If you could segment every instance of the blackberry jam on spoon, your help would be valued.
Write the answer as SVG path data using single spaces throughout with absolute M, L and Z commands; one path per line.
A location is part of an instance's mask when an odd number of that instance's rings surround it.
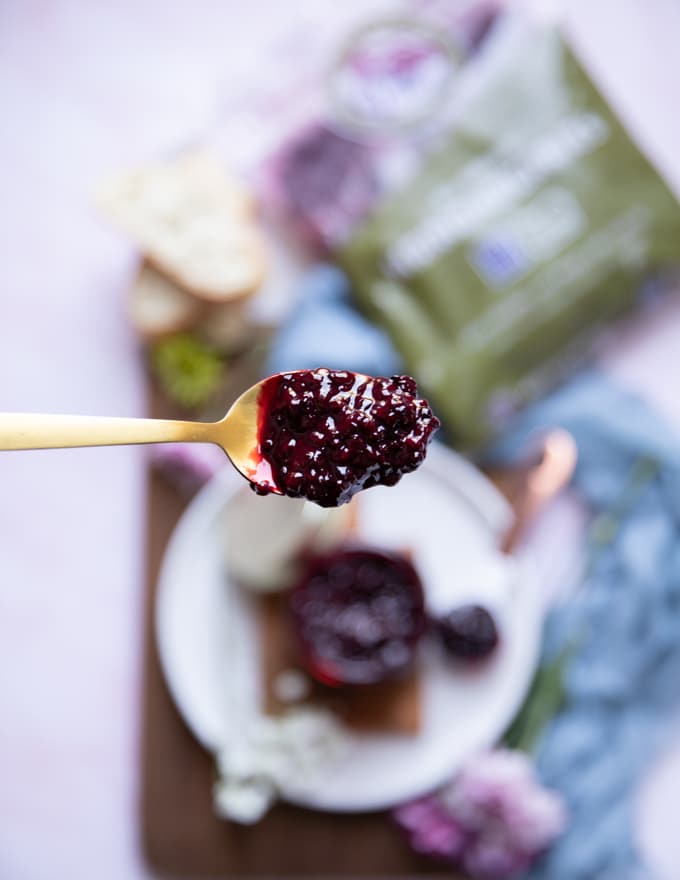
M 426 401 L 418 398 L 415 380 L 405 376 L 375 378 L 346 371 L 319 369 L 280 374 L 264 382 L 259 400 L 259 447 L 262 463 L 251 483 L 257 492 L 277 492 L 293 497 L 303 497 L 325 507 L 334 507 L 349 501 L 358 491 L 377 485 L 394 485 L 404 474 L 415 470 L 424 460 L 428 444 L 439 423 Z M 265 462 L 270 471 L 264 476 Z
M 38 449 L 175 442 L 206 442 L 221 446 L 231 461 L 257 492 L 282 494 L 308 499 L 328 508 L 344 503 L 360 490 L 377 484 L 394 485 L 403 474 L 414 470 L 423 462 L 429 440 L 439 424 L 426 401 L 417 398 L 415 382 L 408 377 L 375 378 L 350 372 L 320 369 L 277 374 L 252 386 L 237 399 L 223 419 L 211 423 L 184 421 L 10 413 L 0 414 L 0 450 Z

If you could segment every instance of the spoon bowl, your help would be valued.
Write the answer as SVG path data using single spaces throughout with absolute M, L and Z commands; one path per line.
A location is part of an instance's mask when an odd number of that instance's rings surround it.
M 250 482 L 270 487 L 270 491 L 281 494 L 274 481 L 269 463 L 263 457 L 260 450 L 259 434 L 260 424 L 260 400 L 264 386 L 273 377 L 269 377 L 250 387 L 236 399 L 224 417 L 212 425 L 214 439 L 210 441 L 220 446 L 225 452 L 236 469 Z

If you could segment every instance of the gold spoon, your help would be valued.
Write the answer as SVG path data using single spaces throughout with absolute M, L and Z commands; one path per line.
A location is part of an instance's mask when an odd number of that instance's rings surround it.
M 266 378 L 240 395 L 223 418 L 215 422 L 199 422 L 157 419 L 14 413 L 0 413 L 0 450 L 17 450 L 179 442 L 213 443 L 221 447 L 239 472 L 248 480 L 261 483 L 272 483 L 269 464 L 260 456 L 258 438 L 258 400 Z
M 284 374 L 276 374 L 260 381 L 240 395 L 223 418 L 216 422 L 198 422 L 171 420 L 16 413 L 0 413 L 0 450 L 18 450 L 180 442 L 212 443 L 221 447 L 237 470 L 248 480 L 276 494 L 282 494 L 273 477 L 270 464 L 261 454 L 259 444 L 259 402 L 264 386 Z M 350 408 L 361 407 L 366 401 L 369 405 L 374 401 L 358 391 L 373 383 L 373 377 L 354 372 L 354 385 L 341 393 Z

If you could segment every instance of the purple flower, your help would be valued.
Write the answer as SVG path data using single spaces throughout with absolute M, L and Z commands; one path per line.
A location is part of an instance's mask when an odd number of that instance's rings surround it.
M 440 791 L 399 807 L 394 814 L 396 821 L 406 833 L 413 848 L 419 852 L 447 861 L 477 880 L 505 880 L 516 876 L 527 869 L 564 828 L 566 820 L 564 805 L 558 795 L 542 787 L 529 758 L 524 753 L 502 749 L 480 753 L 468 761 L 452 782 Z
M 355 223 L 366 214 L 375 201 L 378 186 L 372 166 L 370 147 L 343 136 L 320 124 L 313 124 L 284 149 L 278 161 L 274 174 L 288 210 L 311 239 L 323 248 L 336 245 L 346 237 Z
M 474 840 L 462 855 L 461 866 L 470 877 L 480 880 L 498 880 L 498 878 L 510 878 L 515 877 L 528 868 L 533 860 L 526 853 L 510 848 L 504 840 L 496 841 L 480 837 Z
M 395 809 L 394 816 L 398 824 L 408 833 L 411 846 L 418 852 L 448 860 L 454 860 L 462 854 L 466 838 L 465 832 L 452 818 L 443 804 L 438 799 L 428 796 L 403 805 Z
M 152 446 L 150 453 L 153 468 L 160 474 L 185 497 L 190 498 L 221 469 L 229 462 L 222 450 L 211 444 L 169 443 Z

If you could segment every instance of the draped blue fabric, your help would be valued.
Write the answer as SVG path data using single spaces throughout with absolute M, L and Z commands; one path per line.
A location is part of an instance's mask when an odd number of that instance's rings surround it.
M 528 411 L 495 452 L 509 459 L 518 453 L 532 429 L 559 424 L 575 435 L 580 457 L 573 483 L 589 504 L 595 518 L 591 532 L 588 570 L 575 596 L 553 610 L 546 627 L 545 650 L 547 657 L 566 647 L 573 651 L 565 671 L 565 705 L 542 735 L 535 757 L 544 783 L 562 792 L 572 814 L 568 830 L 531 874 L 532 880 L 625 880 L 648 876 L 636 852 L 633 829 L 633 810 L 638 781 L 680 708 L 680 441 L 643 401 L 618 389 L 598 374 L 586 374 Z

